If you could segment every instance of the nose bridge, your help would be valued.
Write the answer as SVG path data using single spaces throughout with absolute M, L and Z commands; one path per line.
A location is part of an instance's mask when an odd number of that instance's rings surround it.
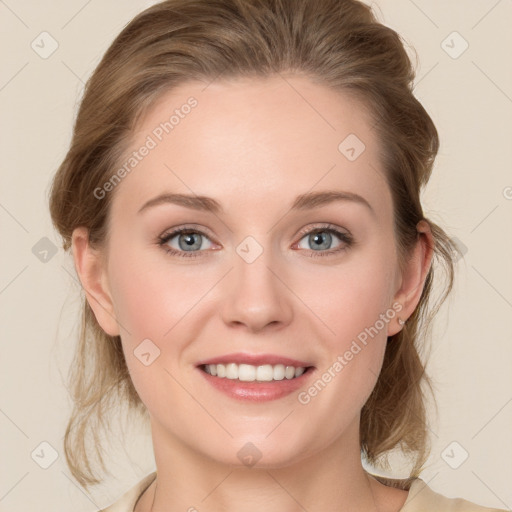
M 263 329 L 268 325 L 287 325 L 292 319 L 292 307 L 290 295 L 286 287 L 281 283 L 275 268 L 279 266 L 276 261 L 277 255 L 273 254 L 268 237 L 267 236 L 265 246 L 257 241 L 254 237 L 248 236 L 236 248 L 236 252 L 233 256 L 233 269 L 230 274 L 229 289 L 223 299 L 222 313 L 224 321 L 228 324 L 235 325 L 243 324 L 249 329 L 255 331 Z

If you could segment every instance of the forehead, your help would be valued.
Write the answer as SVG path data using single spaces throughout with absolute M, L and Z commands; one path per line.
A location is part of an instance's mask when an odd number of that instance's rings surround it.
M 223 203 L 242 206 L 247 200 L 282 203 L 287 194 L 291 197 L 315 189 L 340 189 L 362 194 L 378 205 L 390 200 L 380 163 L 378 142 L 369 114 L 364 105 L 353 96 L 333 90 L 302 77 L 280 75 L 270 78 L 221 80 L 211 83 L 189 82 L 163 94 L 139 123 L 123 162 L 118 163 L 128 171 L 116 191 L 116 203 L 121 207 L 139 206 L 152 196 L 169 190 L 214 197 Z

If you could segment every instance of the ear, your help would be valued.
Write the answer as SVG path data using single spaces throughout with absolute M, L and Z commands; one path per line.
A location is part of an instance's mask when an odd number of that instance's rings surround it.
M 394 322 L 389 327 L 388 332 L 388 336 L 392 336 L 401 330 L 403 326 L 399 323 L 399 319 L 405 321 L 412 315 L 418 304 L 422 294 L 426 278 L 432 262 L 434 241 L 430 227 L 427 221 L 421 220 L 417 225 L 418 237 L 418 241 L 413 249 L 400 277 L 398 288 L 395 294 L 394 303 L 399 303 L 402 307 L 399 311 Z
M 115 316 L 112 298 L 108 285 L 106 269 L 106 260 L 103 253 L 96 249 L 92 248 L 89 242 L 89 233 L 87 228 L 83 227 L 77 227 L 72 234 L 72 250 L 75 268 L 86 295 L 87 300 L 98 322 L 103 330 L 110 336 L 116 336 L 120 334 L 118 323 Z

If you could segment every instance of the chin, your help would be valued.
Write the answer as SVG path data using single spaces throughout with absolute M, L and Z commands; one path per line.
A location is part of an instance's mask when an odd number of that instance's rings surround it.
M 218 444 L 223 450 L 216 453 L 211 453 L 210 457 L 220 463 L 232 466 L 262 469 L 283 468 L 297 463 L 302 459 L 308 456 L 310 449 L 311 443 L 304 443 L 303 447 L 289 438 L 285 444 L 281 436 L 277 436 L 272 440 L 272 434 L 267 438 L 268 432 L 264 434 L 230 439 L 229 443 L 222 444 Z

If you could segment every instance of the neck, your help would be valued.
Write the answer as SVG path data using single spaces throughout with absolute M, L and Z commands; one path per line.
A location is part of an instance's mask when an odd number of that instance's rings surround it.
M 157 478 L 137 504 L 135 512 L 160 512 L 174 510 L 193 512 L 235 511 L 254 512 L 264 510 L 268 512 L 294 512 L 306 510 L 310 512 L 333 510 L 341 512 L 378 511 L 374 494 L 377 482 L 370 478 L 362 467 L 358 439 L 358 423 L 345 434 L 322 451 L 306 456 L 295 462 L 279 467 L 250 467 L 222 464 L 195 451 L 160 431 L 157 425 L 153 425 L 153 441 L 157 471 Z

